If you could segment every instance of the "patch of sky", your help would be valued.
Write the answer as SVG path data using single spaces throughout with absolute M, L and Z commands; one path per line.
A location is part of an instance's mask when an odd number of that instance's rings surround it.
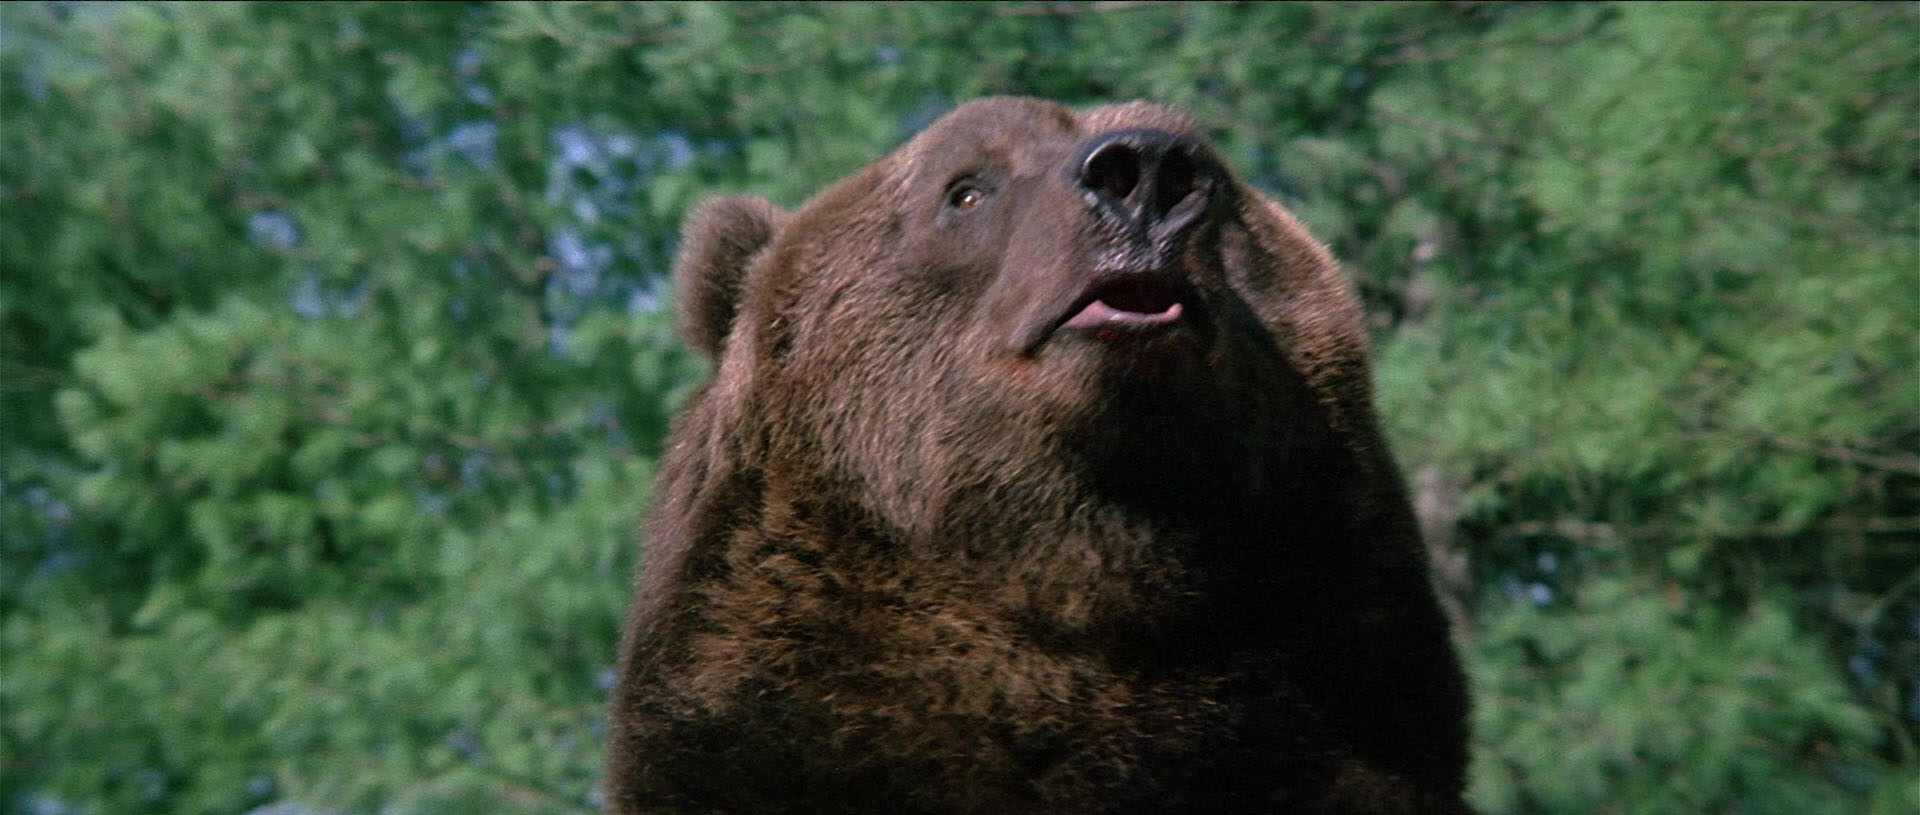
M 943 94 L 929 94 L 924 95 L 902 115 L 895 136 L 896 141 L 904 142 L 921 131 L 951 109 L 954 105 L 953 99 Z
M 1886 647 L 1878 641 L 1870 639 L 1848 659 L 1848 669 L 1858 684 L 1867 688 L 1878 684 L 1879 676 L 1875 666 L 1886 657 Z
M 358 19 L 349 18 L 343 20 L 337 25 L 335 35 L 337 45 L 345 47 L 359 43 L 364 38 L 365 29 Z
M 496 166 L 498 131 L 496 123 L 490 120 L 478 119 L 457 124 L 445 138 L 446 147 L 454 154 L 480 170 L 489 170 Z
M 469 46 L 458 51 L 451 60 L 464 105 L 456 104 L 437 112 L 432 118 L 441 121 L 452 119 L 456 122 L 440 136 L 433 135 L 435 128 L 427 118 L 410 116 L 399 110 L 394 111 L 404 141 L 410 146 L 401 159 L 402 168 L 420 178 L 433 178 L 451 157 L 487 172 L 497 167 L 499 127 L 490 114 L 498 99 L 491 88 L 481 81 L 485 59 L 479 49 Z
M 64 526 L 71 518 L 71 511 L 68 504 L 54 496 L 53 491 L 42 485 L 35 485 L 21 491 L 22 499 L 28 506 L 37 512 L 52 526 Z
M 393 112 L 403 143 L 409 146 L 399 159 L 400 168 L 417 179 L 429 180 L 434 178 L 436 153 L 427 124 L 421 118 L 410 116 L 395 106 Z
M 18 485 L 0 482 L 0 505 L 17 501 L 39 519 L 39 524 L 21 524 L 19 528 L 10 528 L 0 532 L 0 536 L 42 551 L 38 561 L 28 574 L 29 581 L 50 578 L 78 567 L 84 562 L 82 554 L 70 546 L 69 528 L 72 515 L 71 506 L 43 484 L 31 484 L 22 488 Z M 0 581 L 18 576 L 0 574 Z
M 269 798 L 275 794 L 277 786 L 272 774 L 265 772 L 257 772 L 248 779 L 247 792 L 250 797 L 256 800 Z
M 453 505 L 450 497 L 440 492 L 417 487 L 414 494 L 416 507 L 423 514 L 436 517 L 443 517 L 447 515 Z
M 1545 583 L 1536 581 L 1523 581 L 1507 575 L 1501 582 L 1504 592 L 1510 601 L 1528 603 L 1540 608 L 1551 605 L 1555 597 L 1554 589 Z
M 339 810 L 325 810 L 317 808 L 310 804 L 296 801 L 276 801 L 246 811 L 243 815 L 333 815 Z
M 457 159 L 474 168 L 484 171 L 491 171 L 497 164 L 498 125 L 490 119 L 478 118 L 463 121 L 451 127 L 444 136 L 433 138 L 422 136 L 414 139 L 405 123 L 415 121 L 401 115 L 403 136 L 410 143 L 417 144 L 402 155 L 400 162 L 402 169 L 421 179 L 432 179 L 445 170 L 450 159 Z
M 557 356 L 567 353 L 573 325 L 591 309 L 623 306 L 631 313 L 658 309 L 664 259 L 671 256 L 671 238 L 645 230 L 647 191 L 660 174 L 683 169 L 714 149 L 725 150 L 725 144 L 697 143 L 685 132 L 671 129 L 646 137 L 616 126 L 578 121 L 554 127 L 549 133 L 550 154 L 544 198 L 561 218 L 549 235 L 546 252 L 556 267 L 546 284 L 545 301 L 550 327 L 549 347 Z
M 449 263 L 449 272 L 455 283 L 455 291 L 447 298 L 447 315 L 455 324 L 464 325 L 470 323 L 476 312 L 483 310 L 489 301 L 489 268 L 485 261 L 475 256 L 455 256 Z
M 548 252 L 557 263 L 557 273 L 549 277 L 547 281 L 549 299 L 559 296 L 564 302 L 554 304 L 557 309 L 572 305 L 571 301 L 591 296 L 599 290 L 607 272 L 614 260 L 614 248 L 608 243 L 587 241 L 577 228 L 561 228 L 548 240 Z
M 460 50 L 454 57 L 454 65 L 455 71 L 461 82 L 461 91 L 463 96 L 469 103 L 484 107 L 492 107 L 496 101 L 492 89 L 480 81 L 481 73 L 484 66 L 484 57 L 479 49 L 469 46 Z
M 455 729 L 446 736 L 445 743 L 451 750 L 464 759 L 473 762 L 483 761 L 483 753 L 477 732 L 472 727 L 463 726 Z
M 62 800 L 43 794 L 34 794 L 25 801 L 24 811 L 29 815 L 77 815 L 84 811 L 79 808 L 68 804 Z
M 325 503 L 344 496 L 344 492 L 336 481 L 329 479 L 322 481 L 315 485 L 313 493 L 316 500 Z
M 369 296 L 369 287 L 363 279 L 346 286 L 328 286 L 319 270 L 309 267 L 303 271 L 288 294 L 288 303 L 298 315 L 307 319 L 350 318 L 360 315 Z
M 167 773 L 157 768 L 147 767 L 134 772 L 133 782 L 138 788 L 143 803 L 153 804 L 165 801 L 168 797 L 169 777 Z
M 418 145 L 427 142 L 432 136 L 430 125 L 424 118 L 410 115 L 395 107 L 396 121 L 399 127 L 401 137 L 407 144 Z
M 35 42 L 33 47 L 26 51 L 32 56 L 23 62 L 19 74 L 30 98 L 36 104 L 45 102 L 50 94 L 50 82 L 43 66 L 45 60 L 39 56 L 44 47 L 40 42 Z M 0 40 L 17 41 L 17 33 L 0 26 Z
M 107 64 L 101 59 L 65 46 L 58 39 L 40 36 L 31 31 L 4 24 L 4 19 L 0 19 L 0 40 L 21 49 L 25 56 L 18 69 L 30 94 L 36 102 L 45 100 L 50 90 L 49 76 L 75 77 L 96 75 L 104 72 Z M 75 27 L 96 26 L 95 30 L 107 30 L 107 18 L 124 12 L 107 3 L 47 4 L 47 9 L 58 23 Z
M 485 451 L 476 450 L 468 453 L 461 461 L 459 468 L 461 481 L 464 486 L 470 489 L 476 489 L 481 486 L 492 459 L 492 455 Z
M 280 210 L 259 210 L 248 217 L 247 228 L 249 238 L 257 245 L 276 251 L 283 252 L 294 248 L 300 243 L 301 235 L 297 222 L 290 213 Z
M 626 306 L 628 315 L 650 314 L 658 311 L 665 306 L 665 291 L 668 285 L 664 279 L 656 277 L 631 289 Z

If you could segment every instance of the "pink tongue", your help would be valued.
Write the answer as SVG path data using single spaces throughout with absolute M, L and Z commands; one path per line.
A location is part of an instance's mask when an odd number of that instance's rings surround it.
M 1163 310 L 1152 313 L 1116 308 L 1103 299 L 1097 299 L 1082 309 L 1064 324 L 1064 328 L 1080 330 L 1106 328 L 1145 327 L 1177 322 L 1183 310 L 1181 303 L 1173 302 L 1165 305 Z

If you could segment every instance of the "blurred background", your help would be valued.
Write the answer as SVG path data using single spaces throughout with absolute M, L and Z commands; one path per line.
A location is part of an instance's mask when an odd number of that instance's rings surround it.
M 681 216 L 706 194 L 752 191 L 787 205 L 877 157 L 963 99 L 1014 92 L 1083 105 L 1147 96 L 1191 109 L 1241 175 L 1295 209 L 1344 261 L 1371 308 L 1381 409 L 1416 498 L 1477 694 L 1471 800 L 1488 813 L 1916 813 L 1920 802 L 1920 4 L 1279 5 L 1018 2 L 995 5 L 204 4 L 6 3 L 0 13 L 0 813 L 584 813 L 596 810 L 607 691 L 653 467 L 670 417 L 705 371 L 672 336 L 667 277 Z

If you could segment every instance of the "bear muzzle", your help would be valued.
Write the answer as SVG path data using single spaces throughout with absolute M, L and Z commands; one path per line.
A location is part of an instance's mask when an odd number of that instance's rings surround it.
M 1164 252 L 1202 221 L 1224 185 L 1224 171 L 1201 141 L 1162 130 L 1142 128 L 1111 131 L 1093 137 L 1080 148 L 1078 160 L 1069 163 L 1070 180 L 1079 188 L 1083 200 L 1104 220 L 1133 241 L 1142 241 Z
M 1086 209 L 1057 215 L 1080 220 L 1071 251 L 1085 265 L 1067 264 L 1068 278 L 1037 286 L 1038 302 L 1053 304 L 1027 330 L 1019 347 L 1022 356 L 1031 356 L 1048 342 L 1063 335 L 1091 340 L 1132 360 L 1142 354 L 1189 356 L 1212 345 L 1205 304 L 1188 267 L 1188 245 L 1217 233 L 1211 224 L 1229 210 L 1233 187 L 1225 169 L 1201 139 L 1155 128 L 1124 128 L 1097 133 L 1069 152 L 1061 178 Z

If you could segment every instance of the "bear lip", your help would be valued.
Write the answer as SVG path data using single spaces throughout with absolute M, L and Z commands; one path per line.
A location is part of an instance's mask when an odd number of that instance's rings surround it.
M 1107 342 L 1150 339 L 1180 330 L 1201 331 L 1205 321 L 1204 307 L 1197 291 L 1177 275 L 1158 271 L 1131 271 L 1093 275 L 1090 283 L 1049 318 L 1030 325 L 1017 342 L 1018 354 L 1030 358 L 1059 333 L 1070 333 Z
M 1127 274 L 1096 281 L 1074 300 L 1057 325 L 1059 329 L 1096 333 L 1104 337 L 1112 332 L 1143 333 L 1177 325 L 1188 310 L 1189 291 L 1154 274 Z

